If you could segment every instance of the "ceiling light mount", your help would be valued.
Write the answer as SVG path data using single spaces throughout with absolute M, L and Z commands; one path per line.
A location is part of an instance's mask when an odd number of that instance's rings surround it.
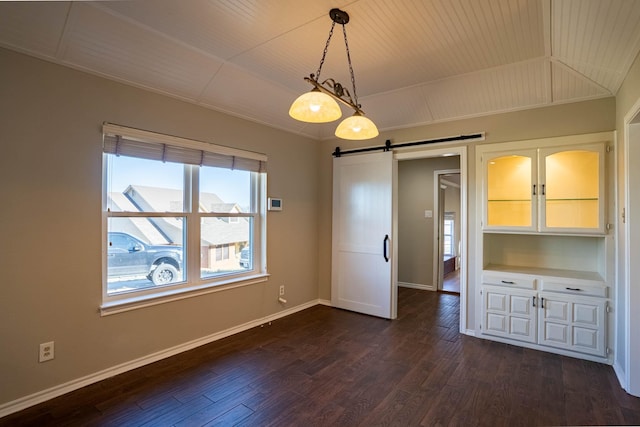
M 374 123 L 365 117 L 357 98 L 355 80 L 345 26 L 349 21 L 349 15 L 344 11 L 335 8 L 330 10 L 329 14 L 333 22 L 329 33 L 318 69 L 315 74 L 311 74 L 303 79 L 315 87 L 311 91 L 298 97 L 291 106 L 289 113 L 292 118 L 302 121 L 313 123 L 324 123 L 336 120 L 342 116 L 342 112 L 336 101 L 338 101 L 354 110 L 353 116 L 345 120 L 338 126 L 335 135 L 345 139 L 369 139 L 379 135 L 378 131 Z M 340 83 L 331 78 L 320 81 L 320 76 L 336 23 L 342 25 L 347 59 L 351 81 L 351 92 Z
M 343 25 L 347 24 L 349 21 L 349 17 L 348 13 L 336 8 L 334 8 L 330 10 L 329 14 L 331 18 L 335 23 Z

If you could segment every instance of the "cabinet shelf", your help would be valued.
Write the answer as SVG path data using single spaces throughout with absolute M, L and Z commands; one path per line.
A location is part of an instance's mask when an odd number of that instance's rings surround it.
M 599 198 L 546 198 L 547 203 L 548 202 L 553 201 L 599 201 Z
M 531 199 L 489 199 L 488 202 L 531 202 Z
M 555 201 L 598 201 L 600 198 L 595 197 L 593 198 L 546 198 L 546 202 Z M 488 202 L 530 202 L 532 199 L 489 199 Z

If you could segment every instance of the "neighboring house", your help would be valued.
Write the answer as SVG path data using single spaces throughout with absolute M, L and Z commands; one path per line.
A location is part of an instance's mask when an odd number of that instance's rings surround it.
M 201 228 L 201 266 L 206 269 L 219 270 L 227 268 L 237 269 L 240 250 L 248 245 L 249 233 L 248 218 L 222 217 L 209 217 L 207 221 Z M 112 211 L 153 212 L 182 211 L 183 201 L 183 193 L 179 190 L 130 184 L 122 193 L 113 192 L 109 193 L 108 205 Z M 182 218 L 119 218 L 116 231 L 125 232 L 153 245 L 166 244 L 183 245 L 183 229 Z M 199 208 L 200 212 L 232 213 L 242 213 L 242 209 L 235 203 L 226 203 L 214 193 L 201 193 Z

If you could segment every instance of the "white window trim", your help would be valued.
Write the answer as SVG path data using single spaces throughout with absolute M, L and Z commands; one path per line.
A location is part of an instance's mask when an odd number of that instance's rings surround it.
M 100 307 L 100 312 L 101 316 L 106 316 L 157 305 L 199 296 L 262 283 L 267 281 L 270 275 L 266 273 L 243 277 L 241 280 L 236 278 L 225 281 L 218 281 L 215 285 L 207 284 L 176 289 L 167 289 L 161 292 L 157 292 L 151 295 L 137 295 L 103 303 Z
M 197 197 L 199 189 L 198 168 L 193 168 L 194 176 L 185 176 L 185 188 L 190 190 L 189 194 L 185 194 L 190 205 L 190 212 L 162 213 L 143 213 L 129 212 L 123 213 L 107 212 L 108 173 L 107 156 L 103 154 L 102 217 L 102 303 L 99 308 L 101 315 L 105 316 L 193 297 L 266 282 L 268 278 L 266 259 L 266 173 L 260 172 L 252 173 L 251 187 L 256 189 L 253 193 L 252 206 L 256 207 L 254 212 L 233 214 L 213 213 L 200 213 Z M 109 217 L 126 216 L 147 216 L 184 216 L 189 224 L 195 224 L 195 217 L 199 223 L 200 218 L 225 216 L 234 217 L 250 217 L 254 219 L 253 245 L 259 250 L 254 261 L 254 267 L 250 272 L 205 279 L 200 278 L 199 256 L 187 255 L 184 269 L 191 281 L 158 289 L 153 288 L 133 293 L 125 293 L 117 295 L 107 295 L 107 226 Z M 170 145 L 232 156 L 237 156 L 266 163 L 268 157 L 263 154 L 131 128 L 105 123 L 103 127 L 103 135 L 120 135 L 130 139 L 165 143 Z M 200 227 L 187 227 L 187 234 L 184 248 L 186 253 L 199 254 Z

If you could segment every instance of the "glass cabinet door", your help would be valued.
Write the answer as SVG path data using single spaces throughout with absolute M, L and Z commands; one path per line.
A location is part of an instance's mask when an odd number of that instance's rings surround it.
M 604 231 L 604 204 L 602 199 L 604 191 L 603 169 L 604 165 L 604 144 L 599 144 L 572 148 L 540 150 L 540 195 L 543 208 L 541 212 L 541 231 Z
M 486 196 L 485 229 L 503 229 L 532 230 L 536 229 L 536 199 L 535 195 L 536 155 L 535 149 L 517 152 L 501 153 L 491 153 L 485 163 L 486 168 L 485 191 Z

